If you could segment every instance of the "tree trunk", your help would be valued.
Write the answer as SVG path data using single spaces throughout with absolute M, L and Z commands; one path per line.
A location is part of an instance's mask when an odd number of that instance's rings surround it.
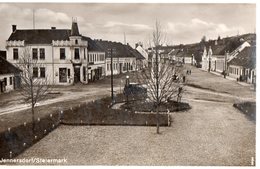
M 32 130 L 34 134 L 35 131 L 35 116 L 34 109 L 34 105 L 33 103 L 31 107 L 32 119 Z
M 157 134 L 159 134 L 159 125 L 160 127 L 159 120 L 159 105 L 157 105 L 157 111 L 156 115 L 157 121 Z

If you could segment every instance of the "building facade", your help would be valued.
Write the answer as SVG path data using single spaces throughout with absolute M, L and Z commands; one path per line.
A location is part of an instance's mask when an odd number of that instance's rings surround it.
M 75 19 L 72 23 L 71 29 L 56 29 L 54 26 L 50 29 L 40 29 L 18 30 L 14 24 L 13 26 L 12 33 L 6 42 L 7 58 L 8 61 L 16 65 L 19 65 L 19 59 L 26 57 L 32 57 L 33 60 L 36 60 L 40 67 L 33 68 L 34 74 L 36 78 L 47 78 L 49 84 L 60 85 L 68 85 L 79 82 L 84 83 L 88 83 L 88 41 L 83 38 L 79 33 L 78 25 Z M 30 51 L 26 54 L 25 51 Z
M 112 58 L 112 67 L 114 76 L 115 74 L 119 74 L 124 73 L 131 71 L 135 71 L 136 69 L 136 56 L 133 51 L 134 49 L 129 46 L 130 45 L 125 45 L 119 42 L 115 42 L 100 40 L 95 40 L 96 44 L 104 51 L 105 51 L 105 75 L 107 76 L 111 75 L 111 56 Z
M 11 91 L 20 87 L 20 70 L 6 60 L 2 57 L 0 55 L 0 93 L 3 93 Z
M 256 47 L 254 46 L 252 47 L 246 47 L 234 58 L 228 63 L 228 75 L 233 78 L 238 79 L 236 80 L 241 81 L 249 83 L 256 83 Z

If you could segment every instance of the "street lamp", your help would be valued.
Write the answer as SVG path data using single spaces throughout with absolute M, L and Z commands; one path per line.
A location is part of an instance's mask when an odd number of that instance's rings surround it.
M 128 89 L 129 85 L 129 76 L 127 74 L 126 79 L 126 85 L 125 83 L 126 87 L 126 92 L 127 102 L 127 106 L 128 108 L 129 98 L 128 99 L 129 92 L 129 87 Z

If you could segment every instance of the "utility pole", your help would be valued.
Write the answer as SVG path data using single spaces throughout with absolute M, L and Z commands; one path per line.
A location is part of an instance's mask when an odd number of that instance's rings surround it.
M 113 53 L 115 50 L 115 48 L 109 48 L 108 50 L 108 54 L 111 58 L 111 66 L 110 64 L 111 72 L 111 96 L 112 104 L 114 104 L 114 96 L 113 92 L 114 94 L 113 87 Z

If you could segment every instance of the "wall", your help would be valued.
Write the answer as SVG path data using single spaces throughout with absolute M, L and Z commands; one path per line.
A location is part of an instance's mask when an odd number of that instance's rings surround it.
M 131 68 L 132 65 L 133 70 L 129 69 L 128 71 L 135 71 L 136 69 L 136 58 L 132 57 L 121 57 L 123 58 L 119 57 L 121 58 L 113 58 L 113 64 L 115 64 L 118 66 L 115 66 L 113 70 L 113 74 L 119 74 L 120 72 L 120 62 L 122 65 L 122 73 L 128 72 L 126 71 L 128 70 L 124 69 L 124 65 L 127 63 L 129 63 Z M 105 63 L 106 70 L 105 68 L 106 72 L 106 76 L 111 75 L 111 70 L 110 68 L 111 60 L 110 58 L 106 58 L 106 65 Z
M 6 78 L 6 81 L 7 83 L 5 88 L 7 90 L 3 92 L 8 92 L 14 90 L 14 74 L 3 74 L 1 75 L 0 76 L 0 81 L 1 81 L 5 80 L 3 79 Z M 12 78 L 12 82 L 10 85 L 10 76 Z M 1 89 L 0 92 L 1 94 Z
M 38 58 L 39 58 L 40 55 L 39 48 L 44 48 L 45 50 L 45 58 L 44 60 L 38 59 L 37 64 L 38 63 L 39 63 L 39 67 L 45 67 L 45 73 L 48 83 L 48 84 L 63 85 L 69 85 L 74 83 L 74 72 L 73 63 L 80 63 L 82 64 L 80 70 L 80 81 L 85 84 L 88 83 L 87 76 L 87 69 L 86 72 L 86 81 L 83 81 L 84 77 L 83 76 L 83 67 L 88 67 L 87 55 L 88 51 L 87 50 L 87 46 L 72 46 L 74 47 L 66 46 L 53 46 L 49 44 L 45 44 L 29 45 L 27 43 L 26 47 L 29 47 L 31 51 L 30 54 L 32 58 L 32 49 L 37 47 L 38 51 Z M 18 49 L 18 54 L 20 59 L 26 46 L 8 46 L 6 47 L 7 51 L 7 60 L 15 65 L 19 62 L 19 58 L 18 60 L 14 60 L 13 57 L 13 49 L 16 48 Z M 65 68 L 70 69 L 70 77 L 67 77 L 67 82 L 59 82 L 59 68 Z M 74 48 L 79 48 L 80 50 L 80 59 L 75 61 L 74 57 Z M 63 60 L 60 59 L 60 48 L 65 48 L 65 54 L 66 58 Z M 69 43 L 66 41 L 61 41 L 58 43 Z M 84 49 L 85 51 L 85 58 L 84 55 Z

